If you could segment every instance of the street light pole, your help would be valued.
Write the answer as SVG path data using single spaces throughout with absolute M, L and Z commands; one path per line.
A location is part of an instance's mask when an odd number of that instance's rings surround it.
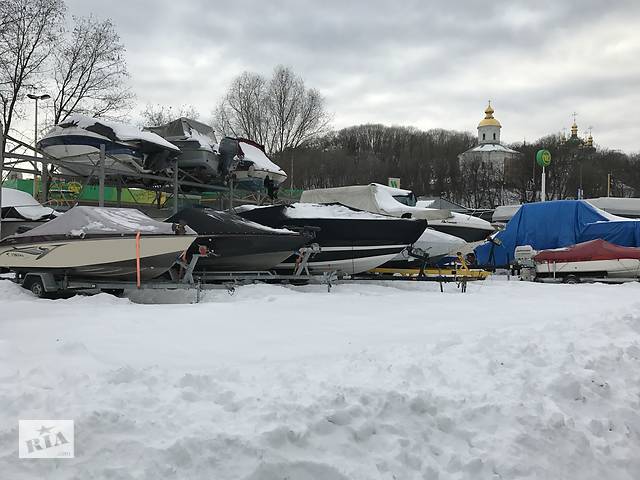
M 2 239 L 2 190 L 4 167 L 4 149 L 5 145 L 3 133 L 3 125 L 1 120 L 0 122 L 0 239 Z
M 34 148 L 37 148 L 38 130 L 38 100 L 45 100 L 51 98 L 48 94 L 37 95 L 33 94 L 28 94 L 27 97 L 31 99 L 35 100 L 34 130 Z M 47 163 L 43 160 L 42 175 L 42 179 L 43 203 L 46 203 L 48 199 L 48 168 Z M 34 199 L 37 195 L 37 177 L 34 173 L 33 186 L 33 193 Z M 37 151 L 34 151 L 34 156 L 37 157 Z M 35 169 L 37 171 L 37 164 Z

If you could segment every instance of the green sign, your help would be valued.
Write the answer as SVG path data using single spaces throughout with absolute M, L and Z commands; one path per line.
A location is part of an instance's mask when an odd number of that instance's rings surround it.
M 389 177 L 388 180 L 388 186 L 394 188 L 400 188 L 400 178 Z
M 550 165 L 551 161 L 551 154 L 548 150 L 544 149 L 542 149 L 537 151 L 536 156 L 536 161 L 538 165 L 542 167 L 546 167 Z

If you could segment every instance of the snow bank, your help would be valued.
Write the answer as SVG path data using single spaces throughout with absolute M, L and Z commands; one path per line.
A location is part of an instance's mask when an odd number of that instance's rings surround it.
M 553 285 L 496 281 L 470 285 L 467 295 L 448 284 L 443 295 L 436 285 L 423 283 L 353 284 L 336 286 L 330 294 L 319 285 L 296 288 L 260 285 L 239 288 L 232 297 L 224 291 L 207 292 L 204 304 L 144 305 L 103 295 L 54 301 L 37 300 L 8 281 L 0 281 L 0 466 L 4 479 L 132 478 L 345 479 L 536 479 L 634 479 L 640 477 L 640 418 L 638 400 L 640 392 L 640 317 L 638 310 L 639 285 Z M 17 459 L 17 421 L 22 418 L 75 419 L 76 459 L 28 461 Z M 135 293 L 144 302 L 146 293 Z

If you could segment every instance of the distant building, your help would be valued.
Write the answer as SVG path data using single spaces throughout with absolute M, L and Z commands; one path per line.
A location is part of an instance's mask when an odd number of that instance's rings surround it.
M 521 154 L 501 144 L 500 140 L 501 126 L 500 122 L 493 116 L 494 111 L 490 102 L 485 110 L 485 116 L 479 123 L 477 128 L 478 132 L 478 145 L 470 149 L 458 156 L 462 173 L 469 170 L 476 170 L 480 168 L 484 170 L 489 170 L 496 176 L 495 180 L 503 184 L 509 183 Z
M 595 150 L 594 145 L 594 141 L 589 127 L 589 135 L 584 138 L 580 138 L 578 135 L 578 126 L 575 119 L 576 115 L 575 112 L 573 115 L 574 119 L 573 123 L 571 127 L 571 134 L 569 138 L 566 138 L 564 133 L 561 134 L 561 143 L 566 146 L 569 147 L 581 148 L 589 150 Z

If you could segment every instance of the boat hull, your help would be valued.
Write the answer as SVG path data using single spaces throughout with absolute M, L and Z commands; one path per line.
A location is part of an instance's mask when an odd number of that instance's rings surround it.
M 473 226 L 468 226 L 455 222 L 444 220 L 435 220 L 428 223 L 430 227 L 437 231 L 460 238 L 469 243 L 482 241 L 495 231 L 481 228 L 477 228 Z
M 307 265 L 311 273 L 335 271 L 349 275 L 367 271 L 393 259 L 422 235 L 427 225 L 426 221 L 389 218 L 375 219 L 331 218 L 295 218 L 287 217 L 283 206 L 275 206 L 244 211 L 240 215 L 248 219 L 273 228 L 296 228 L 301 229 L 308 227 L 315 229 L 315 242 L 320 246 L 320 252 L 311 257 Z M 296 257 L 292 256 L 278 266 L 278 269 L 291 272 L 295 266 Z
M 136 239 L 133 237 L 68 239 L 45 239 L 0 245 L 0 266 L 17 272 L 48 271 L 58 274 L 65 274 L 73 277 L 122 281 L 132 281 L 136 279 Z M 167 272 L 179 257 L 188 249 L 195 237 L 188 235 L 146 235 L 140 237 L 140 266 L 141 280 L 150 280 Z
M 178 159 L 178 165 L 182 170 L 201 172 L 210 177 L 220 176 L 219 167 L 220 162 L 218 156 L 211 150 L 204 148 L 196 147 L 192 145 L 195 142 L 186 142 L 174 141 L 173 143 L 180 148 L 181 153 Z
M 365 246 L 359 247 L 348 246 L 338 247 L 332 247 L 320 246 L 320 252 L 312 256 L 308 262 L 307 267 L 311 273 L 338 272 L 345 274 L 352 275 L 368 271 L 388 262 L 398 255 L 405 247 L 403 246 L 375 246 L 369 249 Z M 297 256 L 291 256 L 275 268 L 278 270 L 283 273 L 292 273 L 296 268 Z
M 281 185 L 286 179 L 288 176 L 269 171 L 251 168 L 246 170 L 234 170 L 234 180 L 239 189 L 240 188 L 253 191 L 257 191 L 264 188 L 264 181 L 267 176 L 272 180 L 276 186 Z
M 38 142 L 38 146 L 46 153 L 58 159 L 64 160 L 68 168 L 62 166 L 61 169 L 65 174 L 82 176 L 97 175 L 100 155 L 100 146 L 105 145 L 105 172 L 106 176 L 127 173 L 149 172 L 144 167 L 144 154 L 138 149 L 125 143 L 116 142 L 96 134 L 79 129 L 66 129 L 64 133 L 51 133 Z
M 228 235 L 203 235 L 198 237 L 189 250 L 188 254 L 199 253 L 199 246 L 205 246 L 211 254 L 201 257 L 196 264 L 195 271 L 264 271 L 273 269 L 291 256 L 308 241 L 307 237 L 296 234 L 289 235 L 279 234 L 263 235 L 257 234 L 253 235 L 249 234 Z
M 579 275 L 605 276 L 611 278 L 634 278 L 640 276 L 640 259 L 609 259 L 607 260 L 577 261 L 573 262 L 546 262 L 536 263 L 536 273 L 540 276 L 551 277 L 555 276 L 562 277 L 570 275 L 581 276 Z

